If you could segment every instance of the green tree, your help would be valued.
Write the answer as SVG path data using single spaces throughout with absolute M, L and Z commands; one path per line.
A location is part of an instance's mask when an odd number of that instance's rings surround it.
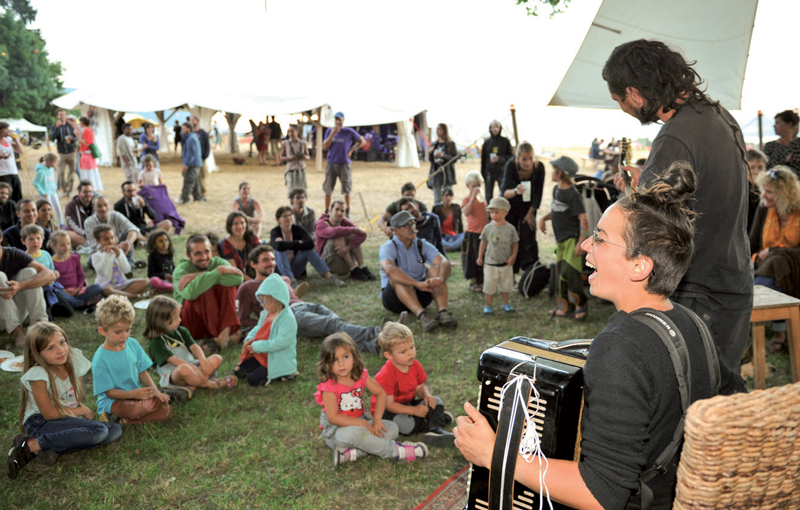
M 570 0 L 516 0 L 517 5 L 523 5 L 524 3 L 528 15 L 534 16 L 538 16 L 538 9 L 540 4 L 548 6 L 552 8 L 550 15 L 551 19 L 556 14 L 563 13 L 562 6 L 565 10 L 568 6 Z M 529 4 L 533 4 L 532 8 Z
M 0 79 L 0 118 L 24 118 L 36 124 L 46 125 L 52 122 L 53 112 L 50 102 L 59 95 L 63 85 L 60 79 L 62 71 L 61 62 L 50 62 L 44 42 L 38 30 L 27 29 L 27 25 L 34 20 L 37 12 L 31 6 L 28 0 L 0 0 Z

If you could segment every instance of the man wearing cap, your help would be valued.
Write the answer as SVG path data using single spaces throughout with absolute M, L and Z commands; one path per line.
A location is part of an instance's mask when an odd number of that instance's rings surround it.
M 400 211 L 389 220 L 395 236 L 385 243 L 380 249 L 382 300 L 384 306 L 387 310 L 397 313 L 409 311 L 415 315 L 426 332 L 441 326 L 448 327 L 457 327 L 457 319 L 448 310 L 448 293 L 446 281 L 451 273 L 450 262 L 431 244 L 427 241 L 417 238 L 414 218 L 409 211 Z M 438 312 L 435 318 L 429 317 L 425 309 L 433 300 L 436 304 Z
M 412 198 L 403 197 L 399 202 L 399 209 L 403 211 L 408 211 L 414 219 L 418 238 L 426 240 L 433 245 L 440 253 L 446 257 L 446 253 L 442 241 L 441 225 L 438 216 L 434 214 L 426 212 L 421 212 L 418 207 L 418 203 Z
M 57 120 L 52 129 L 51 128 L 50 139 L 56 142 L 59 158 L 57 167 L 58 171 L 58 184 L 61 189 L 63 196 L 68 197 L 72 191 L 74 177 L 77 171 L 76 162 L 76 143 L 74 132 L 74 127 L 77 120 L 74 115 L 67 115 L 64 109 L 58 109 L 56 112 Z M 65 172 L 67 166 L 69 167 L 69 171 Z
M 353 128 L 343 127 L 344 117 L 343 112 L 336 112 L 335 117 L 335 127 L 327 129 L 322 148 L 328 151 L 325 181 L 322 186 L 325 193 L 325 212 L 328 212 L 334 187 L 337 177 L 341 183 L 341 188 L 346 204 L 346 214 L 349 218 L 350 202 L 350 194 L 352 187 L 352 170 L 350 157 L 353 152 L 365 144 L 365 139 L 358 134 Z

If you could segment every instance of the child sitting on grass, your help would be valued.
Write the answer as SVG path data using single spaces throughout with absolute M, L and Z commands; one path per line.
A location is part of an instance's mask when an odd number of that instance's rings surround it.
M 144 336 L 150 340 L 148 347 L 149 354 L 154 361 L 160 379 L 159 384 L 163 391 L 178 401 L 188 400 L 196 387 L 211 389 L 218 389 L 223 385 L 230 387 L 236 386 L 238 379 L 234 376 L 226 376 L 223 381 L 212 377 L 223 362 L 223 358 L 217 353 L 206 358 L 200 346 L 196 344 L 189 331 L 180 325 L 181 321 L 180 312 L 182 307 L 174 299 L 164 296 L 157 296 L 150 301 L 147 309 Z
M 94 238 L 100 245 L 100 249 L 91 255 L 92 266 L 97 274 L 95 283 L 105 288 L 109 288 L 112 293 L 131 298 L 137 297 L 148 290 L 149 282 L 145 279 L 128 279 L 125 275 L 131 272 L 131 266 L 126 254 L 116 246 L 116 238 L 113 228 L 107 224 L 100 224 L 94 228 L 92 234 Z
M 380 385 L 369 376 L 354 341 L 345 333 L 334 333 L 323 340 L 315 372 L 320 381 L 315 394 L 316 402 L 323 407 L 319 426 L 322 431 L 322 438 L 326 445 L 333 449 L 333 467 L 345 462 L 353 461 L 368 454 L 376 455 L 382 458 L 411 461 L 428 456 L 428 449 L 424 443 L 403 443 L 394 441 L 398 436 L 398 426 L 392 421 L 382 419 L 386 403 L 386 393 Z M 363 397 L 365 388 L 376 398 L 375 408 L 370 421 L 365 416 Z
M 289 307 L 289 292 L 287 286 L 279 275 L 273 274 L 263 281 L 256 292 L 256 297 L 264 309 L 261 313 L 257 324 L 248 334 L 245 340 L 239 362 L 233 372 L 240 377 L 246 376 L 248 384 L 255 386 L 268 385 L 272 380 L 291 379 L 298 375 L 296 346 L 297 336 L 297 325 L 294 315 Z
M 173 410 L 169 404 L 170 396 L 159 391 L 148 372 L 153 363 L 144 351 L 138 341 L 129 336 L 135 316 L 134 308 L 126 298 L 119 296 L 110 296 L 99 303 L 96 312 L 99 333 L 105 337 L 105 341 L 95 352 L 92 362 L 94 393 L 97 397 L 98 411 L 101 415 L 100 421 L 120 421 L 124 424 L 136 424 L 154 421 L 166 421 L 172 416 Z
M 562 156 L 550 163 L 553 167 L 551 179 L 558 184 L 554 187 L 551 212 L 540 219 L 539 229 L 546 234 L 545 222 L 552 219 L 552 226 L 557 243 L 556 262 L 558 268 L 557 297 L 557 307 L 549 312 L 550 317 L 573 317 L 578 321 L 584 321 L 588 315 L 587 297 L 583 289 L 582 273 L 583 269 L 583 256 L 585 252 L 581 249 L 581 245 L 588 235 L 588 220 L 582 200 L 574 185 L 573 177 L 578 173 L 578 165 L 569 156 Z
M 469 191 L 469 195 L 462 200 L 462 210 L 468 222 L 462 244 L 462 261 L 464 277 L 470 281 L 469 291 L 481 292 L 484 279 L 483 268 L 477 265 L 477 261 L 480 243 L 480 235 L 488 222 L 488 218 L 485 201 L 481 192 L 481 187 L 484 181 L 479 171 L 471 171 L 465 177 L 465 184 Z
M 489 210 L 492 221 L 484 227 L 481 237 L 477 265 L 483 267 L 484 277 L 483 291 L 486 296 L 486 304 L 483 310 L 484 314 L 490 314 L 494 311 L 492 307 L 494 295 L 499 288 L 503 302 L 502 309 L 506 312 L 512 312 L 516 310 L 509 304 L 509 296 L 513 289 L 513 267 L 518 254 L 519 244 L 519 236 L 516 229 L 506 221 L 506 217 L 511 207 L 509 201 L 502 197 L 494 197 L 489 204 Z
M 175 271 L 174 258 L 174 248 L 170 237 L 166 231 L 158 229 L 151 232 L 146 245 L 146 250 L 148 254 L 147 267 L 147 271 L 150 285 L 155 291 L 172 293 L 174 289 L 172 273 Z
M 416 359 L 416 350 L 412 331 L 406 326 L 396 322 L 387 322 L 382 328 L 378 336 L 378 342 L 387 361 L 374 378 L 386 393 L 386 410 L 383 417 L 397 424 L 401 436 L 424 432 L 423 440 L 429 445 L 443 447 L 453 445 L 454 436 L 444 428 L 453 420 L 452 414 L 445 412 L 442 400 L 438 397 L 432 395 L 426 385 L 427 376 L 421 364 Z M 371 400 L 371 409 L 374 414 L 377 399 L 374 395 Z
M 156 166 L 156 160 L 152 155 L 148 154 L 142 158 L 141 164 L 143 168 L 138 175 L 138 183 L 139 187 L 150 185 L 158 185 L 163 184 L 161 176 L 161 172 Z
M 22 386 L 20 413 L 21 434 L 14 439 L 6 460 L 6 474 L 13 480 L 22 468 L 33 459 L 41 464 L 52 465 L 56 463 L 59 455 L 111 443 L 120 438 L 122 431 L 118 424 L 93 422 L 94 413 L 84 404 L 85 398 L 82 377 L 89 371 L 91 364 L 78 349 L 69 347 L 65 333 L 60 327 L 48 322 L 38 322 L 29 328 L 25 338 L 23 371 L 20 382 Z
M 57 230 L 51 234 L 49 245 L 53 252 L 52 259 L 57 277 L 57 282 L 62 288 L 55 287 L 55 292 L 61 302 L 66 302 L 75 310 L 87 310 L 98 302 L 104 296 L 111 295 L 111 289 L 102 287 L 95 284 L 87 286 L 85 282 L 85 278 L 79 255 L 71 252 L 71 239 L 65 230 Z
M 36 224 L 30 224 L 22 228 L 20 232 L 20 238 L 26 249 L 26 253 L 31 256 L 34 260 L 54 272 L 57 281 L 59 275 L 54 266 L 53 260 L 49 252 L 41 249 L 44 239 L 44 229 L 40 226 Z M 53 308 L 58 302 L 58 298 L 55 292 L 55 288 L 59 284 L 55 283 L 51 285 L 42 286 L 49 317 L 52 318 L 53 314 Z M 71 317 L 73 312 L 72 310 L 62 310 L 57 306 L 55 316 Z

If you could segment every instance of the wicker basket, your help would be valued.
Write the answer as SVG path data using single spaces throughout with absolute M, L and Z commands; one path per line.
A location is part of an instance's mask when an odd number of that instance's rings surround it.
M 798 436 L 800 429 L 800 383 L 792 385 L 728 396 L 720 396 L 694 403 L 688 410 L 685 429 L 685 441 L 678 470 L 676 496 L 673 509 L 800 509 L 800 442 Z

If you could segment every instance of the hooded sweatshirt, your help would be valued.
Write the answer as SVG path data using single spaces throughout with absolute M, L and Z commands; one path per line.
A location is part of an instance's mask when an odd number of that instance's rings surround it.
M 484 179 L 490 174 L 502 176 L 504 171 L 506 162 L 514 155 L 512 147 L 508 138 L 502 136 L 502 124 L 497 136 L 491 136 L 491 123 L 490 125 L 490 137 L 484 142 L 481 155 L 481 173 Z M 498 155 L 498 162 L 493 164 L 490 160 L 491 153 Z
M 85 220 L 94 213 L 93 212 L 91 201 L 88 206 L 84 206 L 80 201 L 79 195 L 76 195 L 66 206 L 65 213 L 68 230 L 74 231 L 82 236 L 87 237 L 84 227 Z
M 252 342 L 253 351 L 258 354 L 268 353 L 268 378 L 272 380 L 280 377 L 297 373 L 296 347 L 297 335 L 297 324 L 293 313 L 289 308 L 290 297 L 286 284 L 278 274 L 272 274 L 261 284 L 256 292 L 256 296 L 271 296 L 283 304 L 284 308 L 276 315 L 270 318 L 271 322 L 269 338 L 265 340 L 261 339 Z M 258 323 L 246 337 L 245 343 L 255 339 L 268 317 L 268 310 L 263 310 L 260 315 Z

